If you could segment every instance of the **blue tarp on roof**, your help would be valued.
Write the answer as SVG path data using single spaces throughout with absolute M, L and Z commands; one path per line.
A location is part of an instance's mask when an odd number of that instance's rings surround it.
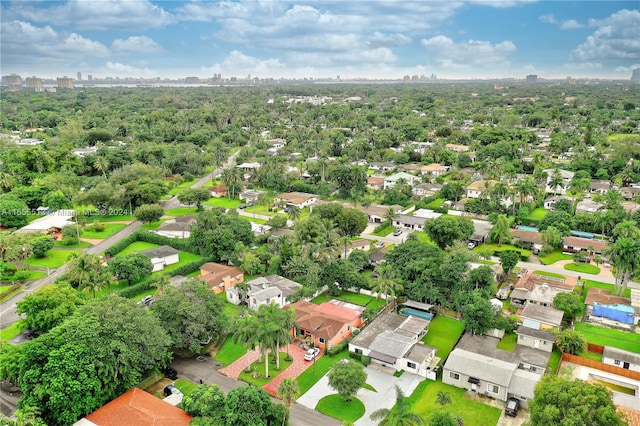
M 609 305 L 604 305 L 594 302 L 593 307 L 592 316 L 601 317 L 626 324 L 633 325 L 635 311 L 633 307 L 621 304 Z
M 595 235 L 596 234 L 579 231 L 572 230 L 571 233 L 573 236 L 583 238 L 590 239 L 594 239 Z

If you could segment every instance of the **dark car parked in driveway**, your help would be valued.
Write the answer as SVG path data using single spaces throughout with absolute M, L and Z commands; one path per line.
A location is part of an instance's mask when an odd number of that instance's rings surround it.
M 520 401 L 518 399 L 514 398 L 508 398 L 505 410 L 505 414 L 511 417 L 516 417 L 520 405 Z

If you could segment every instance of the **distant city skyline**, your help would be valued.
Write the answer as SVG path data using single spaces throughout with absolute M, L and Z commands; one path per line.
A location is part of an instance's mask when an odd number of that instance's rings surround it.
M 224 78 L 236 77 L 336 79 L 340 78 L 400 79 L 404 76 L 436 75 L 442 79 L 524 78 L 532 73 L 543 79 L 582 78 L 630 79 L 633 68 L 640 68 L 640 14 L 637 1 L 583 1 L 483 0 L 463 2 L 427 1 L 257 1 L 179 2 L 136 0 L 130 1 L 101 1 L 73 0 L 62 2 L 2 1 L 0 5 L 1 26 L 0 53 L 1 75 L 16 73 L 24 78 L 34 75 L 44 79 L 92 75 L 94 79 L 113 77 L 182 79 L 191 76 L 207 79 L 219 73 Z

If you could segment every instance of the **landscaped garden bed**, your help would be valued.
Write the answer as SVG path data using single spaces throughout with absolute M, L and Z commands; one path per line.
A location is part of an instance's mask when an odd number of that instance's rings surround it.
M 292 361 L 286 361 L 287 354 L 284 352 L 279 352 L 280 365 L 280 369 L 276 370 L 275 360 L 273 354 L 269 354 L 269 377 L 265 377 L 265 364 L 264 357 L 262 361 L 258 360 L 251 364 L 249 373 L 245 370 L 239 375 L 238 379 L 257 387 L 261 387 L 268 383 L 280 374 L 284 370 L 291 365 Z

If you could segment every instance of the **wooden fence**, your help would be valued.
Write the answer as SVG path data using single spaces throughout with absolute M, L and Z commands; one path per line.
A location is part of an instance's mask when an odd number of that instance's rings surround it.
M 566 353 L 562 353 L 561 364 L 565 361 L 606 372 L 617 375 L 640 381 L 640 372 L 630 370 L 596 361 L 591 360 Z

